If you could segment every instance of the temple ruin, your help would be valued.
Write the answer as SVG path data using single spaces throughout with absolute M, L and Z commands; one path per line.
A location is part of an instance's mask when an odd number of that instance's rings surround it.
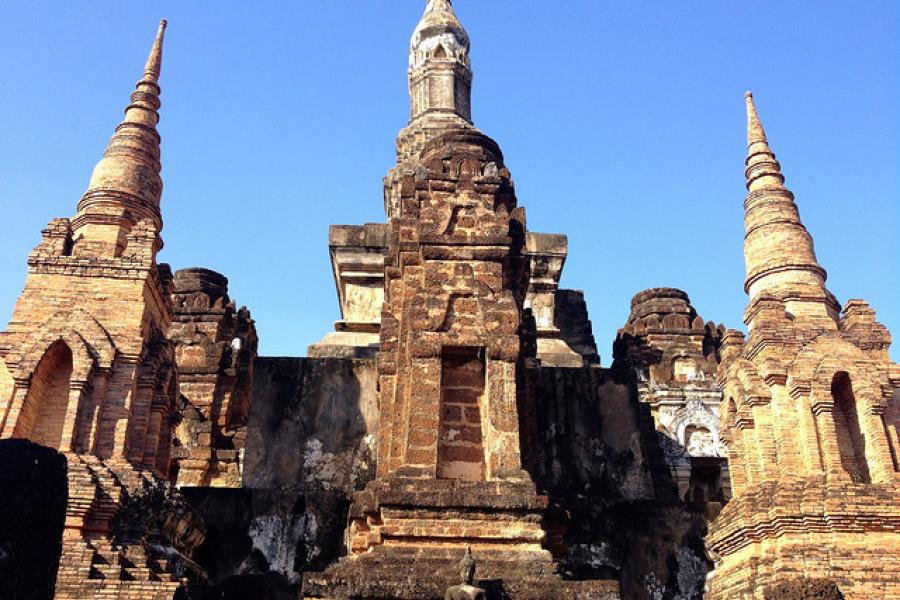
M 159 116 L 164 20 L 130 101 L 71 218 L 53 219 L 27 260 L 28 277 L 0 343 L 0 503 L 0 597 L 18 598 L 428 600 L 447 598 L 534 600 L 778 600 L 788 598 L 900 600 L 900 367 L 889 359 L 890 334 L 863 300 L 838 301 L 825 287 L 826 277 L 749 95 L 745 257 L 746 334 L 700 316 L 684 290 L 662 287 L 637 292 L 612 349 L 610 367 L 602 365 L 583 292 L 559 287 L 569 248 L 566 235 L 531 231 L 499 144 L 476 127 L 472 119 L 470 41 L 449 0 L 429 0 L 409 45 L 410 120 L 396 139 L 397 160 L 382 182 L 385 222 L 331 226 L 328 247 L 341 318 L 303 357 L 259 357 L 256 327 L 250 311 L 230 298 L 227 276 L 198 266 L 177 271 L 158 261 L 163 223 Z

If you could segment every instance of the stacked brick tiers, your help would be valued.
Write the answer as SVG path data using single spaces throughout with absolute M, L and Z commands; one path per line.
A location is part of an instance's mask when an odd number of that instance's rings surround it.
M 348 539 L 350 555 L 320 573 L 307 573 L 303 589 L 306 598 L 440 599 L 447 588 L 458 583 L 455 566 L 469 545 L 479 565 L 479 578 L 498 580 L 510 599 L 618 598 L 618 585 L 609 582 L 565 583 L 556 574 L 552 556 L 543 546 L 546 536 L 541 524 L 547 503 L 521 465 L 518 406 L 525 394 L 519 383 L 524 360 L 536 358 L 536 320 L 523 318 L 528 292 L 548 334 L 559 333 L 552 328 L 556 287 L 565 254 L 565 237 L 533 237 L 527 250 L 524 209 L 517 207 L 513 186 L 498 145 L 470 125 L 468 39 L 447 0 L 431 0 L 412 38 L 410 53 L 411 125 L 398 137 L 398 165 L 386 178 L 386 207 L 389 218 L 378 363 L 380 408 L 377 478 L 357 494 L 351 507 Z M 585 361 L 562 341 L 556 348 L 579 368 Z M 533 264 L 541 278 L 533 290 L 528 288 Z M 336 266 L 339 293 L 349 288 L 343 286 Z
M 141 80 L 78 207 L 74 219 L 56 219 L 43 231 L 43 240 L 28 258 L 28 277 L 7 330 L 0 335 L 0 426 L 2 437 L 26 438 L 64 453 L 68 461 L 69 490 L 62 555 L 57 583 L 57 598 L 83 598 L 105 593 L 135 598 L 170 597 L 178 582 L 166 570 L 165 552 L 189 553 L 204 536 L 186 511 L 179 515 L 161 510 L 152 519 L 152 549 L 142 531 L 125 531 L 121 510 L 168 476 L 173 429 L 177 413 L 178 388 L 174 344 L 165 336 L 172 320 L 172 275 L 167 265 L 155 263 L 161 245 L 159 136 L 156 130 L 163 34 L 166 22 L 162 22 Z
M 728 331 L 722 343 L 719 379 L 726 397 L 721 426 L 728 442 L 734 497 L 711 527 L 708 544 L 717 557 L 708 599 L 763 599 L 767 589 L 794 578 L 830 579 L 849 600 L 895 600 L 900 598 L 900 484 L 897 390 L 900 386 L 897 367 L 889 360 L 890 335 L 863 301 L 851 300 L 839 312 L 837 302 L 825 287 L 825 271 L 817 264 L 811 237 L 801 223 L 792 193 L 788 191 L 748 93 L 749 156 L 747 160 L 746 241 L 748 307 L 744 319 L 750 332 L 747 338 L 737 331 Z
M 670 288 L 653 288 L 636 294 L 631 302 L 631 312 L 625 326 L 619 331 L 614 347 L 614 358 L 635 370 L 640 399 L 649 405 L 659 432 L 661 444 L 683 499 L 691 503 L 724 503 L 730 494 L 725 448 L 719 432 L 721 393 L 716 378 L 719 361 L 719 349 L 725 328 L 710 321 L 705 323 L 695 310 L 685 292 Z
M 241 487 L 242 453 L 245 445 L 253 362 L 258 342 L 254 323 L 246 306 L 238 309 L 228 295 L 228 280 L 223 275 L 207 269 L 195 268 L 177 271 L 175 278 L 174 300 L 175 318 L 168 335 L 174 343 L 179 373 L 179 385 L 182 398 L 181 421 L 176 432 L 174 455 L 177 485 L 223 487 Z
M 431 598 L 458 581 L 444 578 L 467 545 L 471 545 L 483 577 L 503 580 L 505 592 L 514 598 L 571 597 L 534 594 L 569 593 L 555 576 L 551 555 L 541 547 L 546 536 L 540 525 L 547 500 L 537 494 L 528 474 L 520 468 L 517 375 L 522 355 L 522 312 L 528 278 L 524 244 L 524 211 L 517 207 L 513 190 L 499 150 L 492 140 L 470 129 L 445 133 L 426 145 L 419 168 L 402 178 L 400 217 L 391 220 L 379 362 L 380 426 L 378 445 L 378 478 L 356 497 L 350 513 L 349 539 L 351 555 L 322 574 L 310 574 L 303 586 L 307 597 Z M 348 575 L 361 567 L 371 573 L 365 580 Z M 427 567 L 435 562 L 448 568 Z

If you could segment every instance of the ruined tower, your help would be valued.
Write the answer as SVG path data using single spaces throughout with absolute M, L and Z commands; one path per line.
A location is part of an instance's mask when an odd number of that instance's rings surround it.
M 161 243 L 160 137 L 157 131 L 163 39 L 166 23 L 162 21 L 140 81 L 98 165 L 72 219 L 54 219 L 43 232 L 43 240 L 28 257 L 28 275 L 7 330 L 0 335 L 0 430 L 3 438 L 24 438 L 62 452 L 67 458 L 69 494 L 66 508 L 63 550 L 56 587 L 56 598 L 84 598 L 122 580 L 122 590 L 146 598 L 172 593 L 179 583 L 145 555 L 139 540 L 119 538 L 120 545 L 111 544 L 115 517 L 130 491 L 167 478 L 178 397 L 174 345 L 165 337 L 173 317 L 171 300 L 172 276 L 168 265 L 155 262 Z M 202 540 L 184 528 L 181 543 L 190 546 Z
M 238 308 L 228 294 L 228 278 L 204 267 L 179 270 L 174 277 L 174 319 L 168 334 L 175 346 L 175 356 L 179 373 L 180 407 L 181 420 L 175 432 L 175 448 L 173 454 L 173 475 L 180 486 L 240 487 L 241 483 L 253 368 L 258 342 L 254 321 L 246 307 Z
M 710 321 L 706 322 L 698 315 L 685 292 L 671 288 L 652 288 L 636 294 L 631 301 L 631 312 L 625 326 L 619 330 L 614 346 L 616 365 L 623 363 L 634 370 L 640 399 L 649 405 L 656 425 L 660 443 L 679 489 L 679 496 L 688 503 L 696 505 L 711 503 L 718 507 L 730 495 L 725 448 L 719 432 L 720 410 L 722 395 L 716 377 L 719 360 L 719 349 L 725 328 Z
M 473 124 L 471 114 L 471 86 L 473 76 L 469 58 L 470 40 L 454 12 L 449 0 L 429 0 L 424 13 L 410 40 L 408 77 L 411 108 L 409 122 L 396 139 L 397 162 L 384 179 L 384 207 L 388 220 L 398 218 L 401 212 L 402 176 L 418 168 L 426 143 L 448 131 L 480 133 Z M 334 330 L 309 348 L 310 357 L 366 358 L 374 356 L 379 348 L 382 311 L 386 288 L 385 258 L 389 251 L 390 231 L 386 223 L 368 223 L 363 225 L 333 225 L 329 231 L 329 251 L 342 315 Z M 528 263 L 524 305 L 532 311 L 537 327 L 537 355 L 545 366 L 566 366 L 599 365 L 600 361 L 582 292 L 558 288 L 568 252 L 566 235 L 526 232 L 523 251 Z
M 386 177 L 385 204 L 388 217 L 378 363 L 380 413 L 377 478 L 353 498 L 348 536 L 350 554 L 322 573 L 306 573 L 303 596 L 310 598 L 440 598 L 447 587 L 456 583 L 455 567 L 470 545 L 482 577 L 501 581 L 508 597 L 520 599 L 575 598 L 582 592 L 618 597 L 611 581 L 563 582 L 556 572 L 541 523 L 547 503 L 521 465 L 518 406 L 522 399 L 521 370 L 525 360 L 536 357 L 536 325 L 524 308 L 530 280 L 524 208 L 518 207 L 510 175 L 498 145 L 471 125 L 469 41 L 448 0 L 430 0 L 411 40 L 409 80 L 412 109 L 409 126 L 400 133 L 397 144 L 398 164 Z
M 712 525 L 708 541 L 717 561 L 708 598 L 715 600 L 774 598 L 792 586 L 804 586 L 802 579 L 830 579 L 848 600 L 900 599 L 900 466 L 898 462 L 898 396 L 900 368 L 889 359 L 890 335 L 865 302 L 851 299 L 842 308 L 825 286 L 826 272 L 817 262 L 811 236 L 801 222 L 793 194 L 785 187 L 783 175 L 760 122 L 751 94 L 747 93 L 748 143 L 745 253 L 749 302 L 744 318 L 749 336 L 731 330 L 723 338 L 718 376 L 725 393 L 721 427 L 727 439 L 734 497 Z

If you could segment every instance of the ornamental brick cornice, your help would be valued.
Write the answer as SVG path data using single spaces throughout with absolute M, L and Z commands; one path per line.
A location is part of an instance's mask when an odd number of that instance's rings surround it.
M 117 279 L 146 279 L 153 270 L 153 264 L 146 261 L 128 261 L 120 258 L 112 259 L 106 259 L 91 257 L 77 257 L 61 256 L 52 258 L 31 256 L 28 259 L 29 273 L 54 274 L 60 274 L 87 277 L 105 277 Z
M 824 281 L 827 277 L 827 273 L 825 269 L 813 262 L 794 262 L 787 259 L 783 260 L 779 258 L 773 259 L 771 263 L 762 265 L 749 272 L 744 285 L 744 289 L 745 293 L 749 293 L 751 286 L 762 278 L 772 274 L 795 270 L 803 270 L 818 274 Z
M 753 407 L 758 407 L 767 405 L 771 403 L 771 397 L 767 395 L 757 394 L 751 394 L 743 397 L 743 401 L 746 406 Z
M 806 379 L 801 379 L 791 378 L 788 387 L 788 393 L 792 399 L 796 400 L 805 397 L 809 396 L 812 390 L 812 384 L 810 380 Z
M 712 525 L 707 539 L 711 549 L 721 555 L 731 554 L 748 545 L 777 538 L 786 538 L 793 535 L 806 536 L 813 531 L 818 535 L 833 533 L 895 532 L 900 528 L 900 498 L 893 484 L 854 484 L 842 483 L 838 488 L 812 476 L 805 480 L 793 480 L 784 482 L 766 481 L 739 497 L 732 499 Z M 787 512 L 782 509 L 787 506 L 803 507 L 796 512 Z

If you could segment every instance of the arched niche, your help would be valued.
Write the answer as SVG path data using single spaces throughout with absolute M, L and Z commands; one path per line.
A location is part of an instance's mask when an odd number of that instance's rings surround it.
M 839 371 L 833 376 L 831 384 L 831 392 L 834 403 L 833 417 L 841 466 L 855 482 L 864 483 L 871 483 L 868 461 L 866 455 L 866 440 L 860 425 L 861 417 L 850 375 L 845 371 Z
M 60 339 L 51 344 L 44 353 L 32 374 L 28 391 L 12 436 L 27 438 L 34 442 L 57 450 L 61 449 L 69 401 L 71 380 L 73 369 L 73 353 L 68 344 Z

